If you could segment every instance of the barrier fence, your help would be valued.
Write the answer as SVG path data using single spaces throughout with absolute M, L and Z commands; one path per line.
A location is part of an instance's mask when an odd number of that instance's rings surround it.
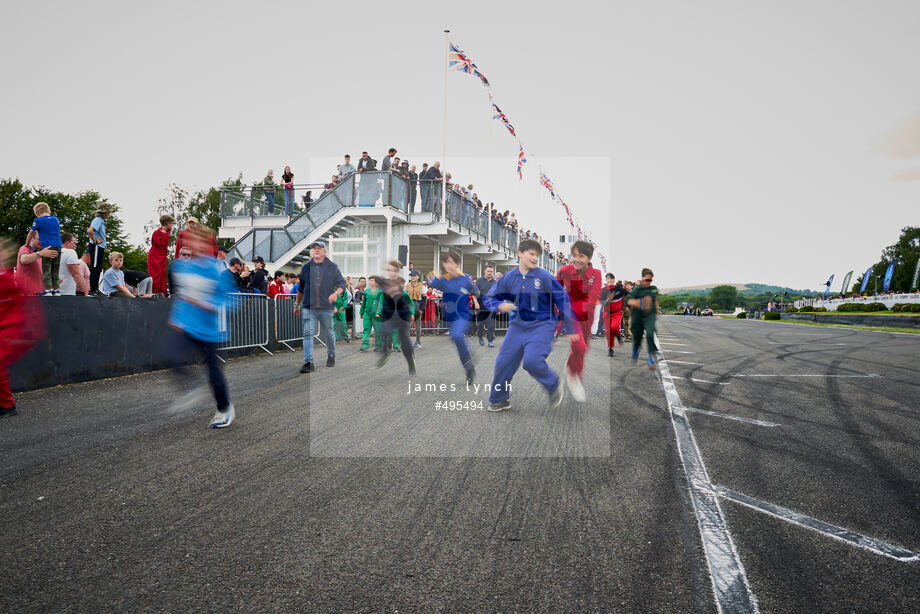
M 218 345 L 218 350 L 228 350 L 248 348 L 260 348 L 270 355 L 273 353 L 267 347 L 271 338 L 269 325 L 271 304 L 266 294 L 234 293 L 230 295 L 230 304 L 221 310 L 220 317 L 220 324 L 221 330 L 227 333 L 227 339 Z

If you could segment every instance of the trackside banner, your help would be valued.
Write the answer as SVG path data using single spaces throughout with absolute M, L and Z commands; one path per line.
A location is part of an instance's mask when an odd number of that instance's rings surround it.
M 869 280 L 871 276 L 874 266 L 868 268 L 864 274 L 862 284 L 859 291 L 860 294 L 864 294 Z
M 842 284 L 841 293 L 845 295 L 847 292 L 850 281 L 854 271 L 849 271 L 846 275 Z
M 889 290 L 894 270 L 897 262 L 896 259 L 891 262 L 886 271 L 884 279 L 883 288 L 883 292 L 888 292 Z

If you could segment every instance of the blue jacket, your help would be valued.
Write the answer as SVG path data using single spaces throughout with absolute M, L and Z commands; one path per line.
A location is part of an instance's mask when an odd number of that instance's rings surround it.
M 428 282 L 430 287 L 440 290 L 443 294 L 442 304 L 445 322 L 452 322 L 458 319 L 471 320 L 469 296 L 473 295 L 479 298 L 480 294 L 469 275 L 461 274 L 455 277 L 449 277 L 445 275 L 429 277 Z
M 576 334 L 579 330 L 566 291 L 554 276 L 545 270 L 537 267 L 525 276 L 516 268 L 505 274 L 495 283 L 482 301 L 484 306 L 491 311 L 497 312 L 500 304 L 506 302 L 515 304 L 517 309 L 509 313 L 509 325 L 523 326 L 531 322 L 557 322 L 553 309 L 555 307 L 564 319 L 564 330 L 566 334 Z
M 220 326 L 220 312 L 234 307 L 230 299 L 230 293 L 235 292 L 232 275 L 223 269 L 218 260 L 209 256 L 200 256 L 187 261 L 174 260 L 169 271 L 175 283 L 176 293 L 168 323 L 180 329 L 193 338 L 210 342 L 221 342 L 226 336 L 225 326 Z M 197 303 L 205 304 L 209 308 L 202 308 Z M 196 299 L 194 303 L 187 299 Z
M 328 297 L 339 287 L 346 291 L 345 281 L 337 265 L 327 258 L 317 265 L 311 258 L 302 268 L 299 279 L 299 292 L 303 292 L 303 299 L 302 304 L 305 309 L 333 310 L 333 304 L 329 302 Z

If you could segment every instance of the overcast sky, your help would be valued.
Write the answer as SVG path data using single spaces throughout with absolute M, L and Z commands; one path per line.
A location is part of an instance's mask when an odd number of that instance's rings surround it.
M 5 87 L 0 100 L 0 175 L 62 191 L 98 190 L 119 206 L 136 241 L 169 183 L 204 189 L 242 171 L 248 183 L 291 164 L 298 182 L 326 180 L 340 155 L 368 149 L 378 160 L 390 145 L 415 164 L 441 157 L 444 80 L 444 28 L 490 80 L 495 99 L 514 125 L 530 159 L 522 185 L 515 174 L 517 144 L 491 116 L 487 92 L 472 76 L 450 73 L 446 167 L 463 184 L 473 183 L 483 200 L 517 211 L 523 225 L 550 236 L 566 231 L 563 213 L 536 184 L 541 162 L 620 277 L 637 277 L 642 266 L 653 267 L 659 287 L 722 282 L 755 282 L 821 289 L 829 274 L 865 270 L 906 225 L 917 225 L 920 200 L 920 2 L 775 1 L 771 2 L 321 2 L 86 2 L 2 2 L 0 52 Z

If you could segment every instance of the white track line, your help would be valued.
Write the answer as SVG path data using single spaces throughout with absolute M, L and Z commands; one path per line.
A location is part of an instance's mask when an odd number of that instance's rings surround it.
M 694 351 L 690 351 L 672 350 L 668 349 L 670 350 L 665 350 L 669 353 L 687 354 L 691 354 L 695 353 Z
M 690 365 L 699 366 L 705 366 L 704 364 L 700 363 L 676 360 L 671 360 L 670 362 L 674 364 Z
M 775 427 L 780 426 L 779 424 L 736 416 L 699 409 L 686 407 L 683 411 L 697 413 L 716 417 L 734 420 L 766 427 Z
M 666 362 L 659 352 L 658 365 L 681 461 L 688 485 L 713 586 L 717 610 L 721 613 L 753 614 L 760 612 L 745 574 L 744 569 L 731 537 L 715 491 L 709 477 Z
M 687 346 L 688 344 L 679 343 L 671 342 L 661 342 L 661 345 L 666 345 L 683 346 Z
M 716 385 L 729 385 L 729 382 L 715 382 L 713 381 L 694 378 L 683 377 L 679 376 L 671 376 L 672 379 L 679 379 L 683 380 Z
M 787 377 L 815 377 L 838 378 L 876 378 L 881 376 L 877 374 L 817 374 L 735 374 L 727 374 L 727 377 L 760 377 L 764 378 L 769 377 L 774 377 L 778 378 Z
M 737 503 L 791 523 L 813 530 L 832 538 L 863 549 L 903 562 L 910 562 L 920 560 L 920 555 L 900 547 L 821 521 L 773 504 L 755 499 L 720 486 L 714 486 L 716 492 L 721 496 Z

